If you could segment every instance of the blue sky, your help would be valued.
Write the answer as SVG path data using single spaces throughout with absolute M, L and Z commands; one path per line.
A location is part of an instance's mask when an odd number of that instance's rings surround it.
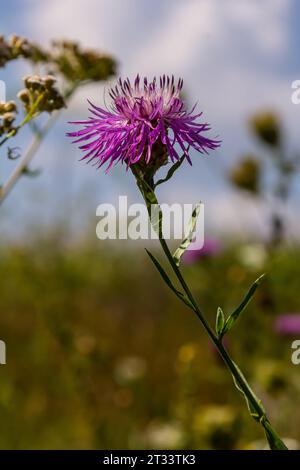
M 300 2 L 292 0 L 136 0 L 9 0 L 1 3 L 1 31 L 6 35 L 15 32 L 46 44 L 53 38 L 77 38 L 81 43 L 111 52 L 119 61 L 121 75 L 173 73 L 184 78 L 187 98 L 190 103 L 198 102 L 198 108 L 203 110 L 205 118 L 212 126 L 212 135 L 219 135 L 223 141 L 222 148 L 207 159 L 195 154 L 193 169 L 186 165 L 168 186 L 162 190 L 161 196 L 165 201 L 204 202 L 206 207 L 206 222 L 212 232 L 232 229 L 242 234 L 245 227 L 264 232 L 266 209 L 253 204 L 248 197 L 234 192 L 226 182 L 224 173 L 242 153 L 257 150 L 256 145 L 247 128 L 247 118 L 255 111 L 267 108 L 278 110 L 285 125 L 290 152 L 300 149 L 299 135 L 300 107 L 291 104 L 291 82 L 300 78 L 299 37 Z M 76 222 L 94 219 L 98 203 L 116 200 L 119 194 L 129 194 L 131 201 L 139 199 L 129 175 L 120 168 L 108 175 L 78 162 L 79 154 L 66 140 L 67 119 L 86 116 L 85 101 L 87 97 L 103 105 L 104 86 L 92 86 L 82 90 L 75 98 L 68 111 L 60 120 L 31 166 L 43 168 L 42 174 L 36 180 L 23 178 L 1 209 L 3 219 L 2 234 L 12 233 L 11 227 L 19 227 L 13 232 L 21 234 L 57 220 Z M 12 65 L 0 71 L 0 79 L 6 79 L 9 98 L 20 86 L 20 77 L 28 71 Z M 299 179 L 295 183 L 290 209 L 290 215 L 295 231 L 299 231 L 299 222 L 294 221 L 300 196 Z M 1 158 L 0 173 L 4 178 L 13 167 Z M 20 143 L 25 146 L 24 139 L 20 138 Z

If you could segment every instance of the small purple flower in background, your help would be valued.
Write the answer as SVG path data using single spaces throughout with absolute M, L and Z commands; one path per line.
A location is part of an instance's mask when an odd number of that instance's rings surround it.
M 115 163 L 121 162 L 126 164 L 127 168 L 141 161 L 148 164 L 155 158 L 154 145 L 158 144 L 162 146 L 173 162 L 179 159 L 178 149 L 185 155 L 190 164 L 189 147 L 193 148 L 202 153 L 218 148 L 221 142 L 204 137 L 203 133 L 210 130 L 210 126 L 206 123 L 195 122 L 203 113 L 193 114 L 195 106 L 188 112 L 180 95 L 183 85 L 183 80 L 179 79 L 176 85 L 173 77 L 161 76 L 158 84 L 155 77 L 149 84 L 145 77 L 142 82 L 138 74 L 132 86 L 129 79 L 124 80 L 119 79 L 117 86 L 109 92 L 113 101 L 111 111 L 105 110 L 89 102 L 92 108 L 88 108 L 92 115 L 88 120 L 71 122 L 83 127 L 79 130 L 67 133 L 71 137 L 75 137 L 74 143 L 80 143 L 79 147 L 85 154 L 83 158 L 99 167 L 106 163 L 108 164 L 107 171 Z
M 201 249 L 197 250 L 186 250 L 182 258 L 183 262 L 186 264 L 193 264 L 197 262 L 200 258 L 208 258 L 217 256 L 221 251 L 222 250 L 221 245 L 217 240 L 211 239 L 207 239 L 204 243 L 203 247 Z
M 299 334 L 300 334 L 300 313 L 287 313 L 277 317 L 274 323 L 274 327 L 275 331 L 281 335 L 286 336 L 293 336 Z

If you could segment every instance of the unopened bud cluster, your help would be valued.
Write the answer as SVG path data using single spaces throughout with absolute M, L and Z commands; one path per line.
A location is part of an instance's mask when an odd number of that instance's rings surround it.
M 259 162 L 255 156 L 247 155 L 231 170 L 230 175 L 231 182 L 237 187 L 255 194 L 259 193 L 260 177 L 260 166 Z
M 56 80 L 54 76 L 50 75 L 43 77 L 36 75 L 33 75 L 24 77 L 24 82 L 25 88 L 20 91 L 17 95 L 27 113 L 31 110 L 34 105 L 38 102 L 38 105 L 36 109 L 37 112 L 41 112 L 45 111 L 51 113 L 52 111 L 60 109 L 65 106 L 64 100 L 62 96 L 55 86 Z
M 89 80 L 94 81 L 99 81 L 104 80 L 115 74 L 116 64 L 112 58 L 97 51 L 90 49 L 82 49 L 78 43 L 71 41 L 56 41 L 52 43 L 54 48 L 52 55 L 52 59 L 56 64 L 60 72 L 64 75 L 66 79 L 72 82 Z
M 22 57 L 28 59 L 29 59 L 33 62 L 46 61 L 49 59 L 49 54 L 43 50 L 38 46 L 30 42 L 25 38 L 16 35 L 12 35 L 7 41 L 3 36 L 0 36 L 0 67 L 5 65 L 9 61 Z
M 17 107 L 15 102 L 14 101 L 10 101 L 8 102 L 0 102 L 0 137 L 4 134 L 14 130 L 14 128 L 13 124 L 16 118 L 15 114 L 17 111 Z
M 105 80 L 114 75 L 116 71 L 116 62 L 112 57 L 92 49 L 83 49 L 76 41 L 54 41 L 49 50 L 45 50 L 25 38 L 15 35 L 13 35 L 7 39 L 0 35 L 0 67 L 5 66 L 8 61 L 20 58 L 24 58 L 34 63 L 40 63 L 53 72 L 62 74 L 67 81 L 75 83 L 89 81 L 100 81 Z

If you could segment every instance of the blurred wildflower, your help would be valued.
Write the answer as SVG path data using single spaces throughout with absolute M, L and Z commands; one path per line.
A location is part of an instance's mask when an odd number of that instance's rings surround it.
M 90 335 L 84 335 L 80 336 L 76 339 L 75 344 L 76 348 L 80 354 L 84 355 L 88 355 L 92 353 L 95 350 L 96 346 L 96 341 L 94 337 Z
M 232 449 L 237 441 L 239 433 L 239 417 L 237 411 L 232 407 L 225 405 L 209 405 L 197 411 L 194 417 L 194 428 L 197 438 L 201 438 L 209 448 L 218 449 Z
M 147 446 L 154 449 L 179 449 L 183 447 L 185 442 L 185 435 L 183 430 L 181 426 L 178 422 L 169 422 L 165 423 L 155 422 L 151 422 L 146 432 L 146 438 Z
M 108 162 L 108 171 L 114 163 L 122 162 L 127 164 L 127 168 L 136 164 L 142 173 L 151 171 L 152 176 L 159 167 L 167 163 L 169 156 L 173 162 L 180 159 L 174 144 L 178 144 L 187 159 L 191 163 L 188 151 L 190 146 L 202 153 L 207 153 L 209 149 L 215 149 L 220 145 L 219 141 L 209 139 L 202 134 L 211 129 L 207 123 L 197 124 L 196 120 L 201 114 L 193 114 L 194 108 L 188 112 L 180 96 L 183 84 L 182 78 L 175 84 L 174 78 L 162 76 L 158 85 L 155 78 L 149 84 L 146 78 L 142 82 L 138 75 L 132 85 L 128 78 L 123 81 L 119 79 L 118 85 L 109 92 L 113 102 L 112 111 L 105 110 L 90 103 L 92 116 L 87 120 L 72 123 L 83 126 L 81 130 L 67 133 L 71 137 L 75 137 L 74 143 L 80 143 L 80 148 L 85 154 L 82 159 L 87 159 L 99 167 Z
M 28 41 L 28 39 L 19 36 L 14 34 L 7 40 L 2 36 L 0 36 L 0 67 L 2 67 L 9 61 L 17 59 L 21 57 L 28 59 L 35 63 L 42 61 L 47 61 L 49 57 L 48 53 L 38 46 Z
M 299 335 L 300 333 L 300 313 L 286 313 L 277 317 L 274 323 L 274 328 L 277 333 L 283 336 L 290 336 Z
M 82 81 L 98 81 L 105 80 L 114 75 L 116 71 L 116 63 L 114 59 L 109 56 L 97 51 L 89 49 L 82 49 L 78 43 L 73 41 L 53 41 L 53 45 L 54 49 L 51 56 L 53 61 L 62 75 L 70 82 Z
M 254 244 L 245 245 L 239 248 L 238 252 L 238 256 L 241 263 L 247 268 L 255 270 L 259 270 L 263 268 L 267 259 L 267 252 L 265 248 L 262 244 L 258 243 Z
M 119 360 L 115 368 L 114 373 L 115 378 L 118 383 L 123 384 L 133 382 L 140 379 L 144 376 L 146 369 L 146 363 L 144 359 L 140 357 L 133 356 L 129 356 L 123 358 Z
M 178 353 L 178 360 L 179 362 L 184 364 L 189 363 L 194 360 L 197 354 L 199 349 L 197 344 L 193 343 L 187 343 L 180 347 Z
M 208 258 L 217 256 L 222 250 L 221 244 L 216 240 L 214 239 L 206 239 L 202 248 L 198 250 L 186 250 L 182 258 L 184 263 L 187 264 L 191 264 L 196 263 L 199 259 L 204 258 Z
M 271 112 L 262 112 L 256 114 L 251 118 L 250 123 L 252 129 L 256 135 L 261 141 L 270 146 L 275 147 L 279 146 L 281 142 L 281 128 L 280 124 L 279 119 L 275 113 Z
M 260 166 L 258 160 L 250 155 L 245 157 L 231 170 L 230 177 L 231 182 L 237 187 L 255 194 L 259 192 Z

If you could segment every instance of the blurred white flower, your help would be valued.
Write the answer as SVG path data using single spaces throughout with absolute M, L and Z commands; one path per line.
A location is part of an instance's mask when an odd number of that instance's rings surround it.
M 150 448 L 159 449 L 179 449 L 184 446 L 185 438 L 183 430 L 179 423 L 175 422 L 164 423 L 152 422 L 149 426 L 146 432 L 146 438 L 147 444 Z
M 242 264 L 249 269 L 258 270 L 263 268 L 265 264 L 267 257 L 267 253 L 265 247 L 261 244 L 257 243 L 255 244 L 251 244 L 245 245 L 240 248 L 238 252 L 239 259 Z
M 146 369 L 146 362 L 143 358 L 135 356 L 128 356 L 119 360 L 115 367 L 114 374 L 115 380 L 120 384 L 126 384 L 140 379 L 144 376 Z

